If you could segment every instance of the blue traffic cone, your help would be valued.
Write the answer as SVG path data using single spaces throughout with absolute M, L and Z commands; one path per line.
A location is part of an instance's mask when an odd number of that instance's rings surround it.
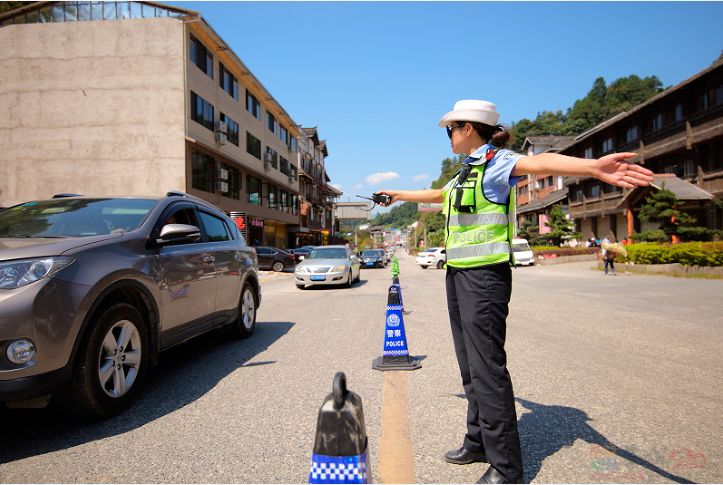
M 319 411 L 314 449 L 309 476 L 309 484 L 362 484 L 371 483 L 372 474 L 371 470 L 366 432 L 361 399 L 358 395 L 346 389 L 346 378 L 344 372 L 338 372 L 334 377 L 332 393 L 327 396 Z
M 383 355 L 375 359 L 372 363 L 372 369 L 383 371 L 392 370 L 415 370 L 421 368 L 421 363 L 417 361 L 412 362 L 409 355 L 403 317 L 404 312 L 401 294 L 401 288 L 399 284 L 395 283 L 389 288 L 386 318 L 384 346 Z

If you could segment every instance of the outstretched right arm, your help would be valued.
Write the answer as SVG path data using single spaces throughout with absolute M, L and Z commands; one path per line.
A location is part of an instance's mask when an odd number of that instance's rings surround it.
M 425 203 L 441 203 L 444 201 L 442 193 L 443 193 L 442 189 L 425 189 L 421 190 L 412 191 L 396 190 L 381 190 L 376 193 L 386 194 L 392 197 L 391 201 L 388 205 L 381 204 L 379 205 L 389 206 L 398 201 Z

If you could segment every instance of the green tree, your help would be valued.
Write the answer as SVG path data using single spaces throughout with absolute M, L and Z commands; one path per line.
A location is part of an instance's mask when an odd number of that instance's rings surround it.
M 436 189 L 441 189 L 451 180 L 457 171 L 461 168 L 463 160 L 468 156 L 464 154 L 461 154 L 453 158 L 447 158 L 442 161 L 441 168 L 441 173 L 439 178 L 432 182 L 431 188 Z
M 680 205 L 676 195 L 671 191 L 665 188 L 664 182 L 660 191 L 653 193 L 650 197 L 646 197 L 646 204 L 642 205 L 639 215 L 640 220 L 648 222 L 659 223 L 659 228 L 665 233 L 669 241 L 674 236 L 680 236 L 681 224 L 693 224 L 697 221 L 693 217 L 686 213 L 677 209 Z
M 581 238 L 581 234 L 575 232 L 575 227 L 562 211 L 562 203 L 552 207 L 548 221 L 544 224 L 553 230 L 545 236 L 552 238 L 555 244 L 559 244 L 562 239 Z
M 534 225 L 532 221 L 528 220 L 524 220 L 518 228 L 517 235 L 519 237 L 527 240 L 531 246 L 535 246 L 544 245 L 545 243 L 544 239 L 540 237 L 539 232 L 539 226 Z

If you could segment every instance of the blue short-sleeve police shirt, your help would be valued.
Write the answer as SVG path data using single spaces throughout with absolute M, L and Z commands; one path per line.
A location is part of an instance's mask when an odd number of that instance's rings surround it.
M 489 148 L 494 148 L 486 143 L 467 158 L 477 159 L 474 161 L 470 161 L 470 165 L 479 165 L 487 163 L 485 170 L 483 191 L 485 196 L 489 201 L 500 204 L 505 204 L 509 202 L 510 191 L 522 178 L 523 176 L 511 177 L 511 172 L 519 159 L 525 156 L 507 149 L 501 149 L 497 151 L 492 159 L 488 163 L 484 158 Z M 452 187 L 452 180 L 443 188 L 443 196 L 446 200 L 449 191 Z

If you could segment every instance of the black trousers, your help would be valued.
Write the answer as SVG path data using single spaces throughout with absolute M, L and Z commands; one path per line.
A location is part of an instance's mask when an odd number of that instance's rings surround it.
M 504 349 L 506 334 L 506 320 L 511 292 L 511 269 L 508 263 L 463 270 L 448 267 L 446 275 L 446 286 L 449 314 L 455 350 L 468 403 L 467 430 L 464 440 L 464 448 L 474 452 L 485 452 L 490 464 L 511 483 L 522 479 L 522 460 L 512 384 L 506 365 L 506 353 Z

